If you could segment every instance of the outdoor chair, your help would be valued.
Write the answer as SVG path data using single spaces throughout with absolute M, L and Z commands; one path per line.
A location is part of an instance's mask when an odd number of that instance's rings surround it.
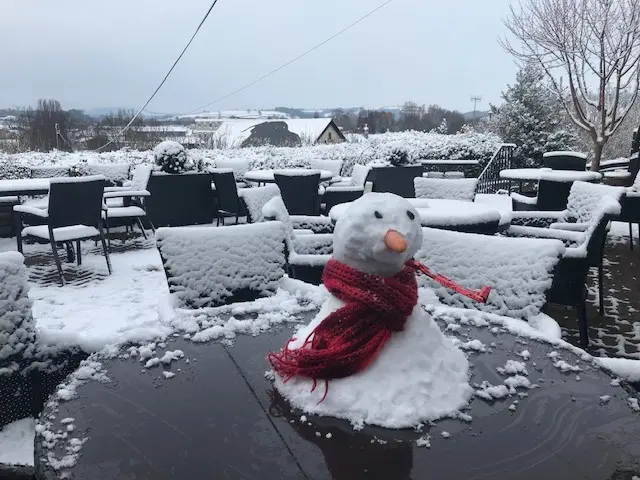
M 545 166 L 554 170 L 569 170 L 582 171 L 586 170 L 587 155 L 579 152 L 563 151 L 551 151 L 543 154 L 543 162 Z
M 257 224 L 223 226 L 218 228 L 202 227 L 173 227 L 159 228 L 156 234 L 156 243 L 161 256 L 170 292 L 175 297 L 177 306 L 183 308 L 200 308 L 215 307 L 229 303 L 250 301 L 275 293 L 284 275 L 285 263 L 284 245 L 285 237 L 284 226 L 278 222 L 265 222 Z
M 109 249 L 111 249 L 111 236 L 109 230 L 112 227 L 124 224 L 127 231 L 131 230 L 133 233 L 133 224 L 138 225 L 145 239 L 147 238 L 145 230 L 145 224 L 155 233 L 155 227 L 147 215 L 145 201 L 150 196 L 150 192 L 147 189 L 152 170 L 151 165 L 137 165 L 133 171 L 132 179 L 123 182 L 123 186 L 109 187 L 105 187 L 104 199 L 107 206 L 106 217 L 106 222 L 107 236 Z
M 415 198 L 446 199 L 467 201 L 474 202 L 478 180 L 474 178 L 466 179 L 462 178 L 456 179 L 443 179 L 419 177 L 414 177 Z
M 631 156 L 629 164 L 629 172 L 634 175 L 634 180 L 631 186 L 626 189 L 626 194 L 622 203 L 622 210 L 618 220 L 629 224 L 629 245 L 631 250 L 633 250 L 633 225 L 635 222 L 638 226 L 640 236 L 640 176 L 638 172 L 640 165 L 639 153 L 637 152 Z
M 235 177 L 233 170 L 228 167 L 223 169 L 214 169 L 210 170 L 215 186 L 217 198 L 217 225 L 219 226 L 222 219 L 223 226 L 225 223 L 225 218 L 231 218 L 235 217 L 235 224 L 239 224 L 239 218 L 247 216 L 245 210 L 239 195 Z
M 603 260 L 609 222 L 621 213 L 620 201 L 624 193 L 624 188 L 592 184 L 584 182 L 575 182 L 572 187 L 567 209 L 555 216 L 555 222 L 536 227 L 513 225 L 505 233 L 510 236 L 521 236 L 541 238 L 554 238 L 562 240 L 567 246 L 573 248 L 566 255 L 567 259 L 559 268 L 558 279 L 550 302 L 577 307 L 579 316 L 582 342 L 587 341 L 585 335 L 586 331 L 586 281 L 589 268 L 598 267 L 599 314 L 604 314 L 604 287 Z M 536 220 L 548 222 L 553 219 L 553 212 L 522 212 L 541 214 Z
M 533 197 L 523 195 L 516 192 L 511 193 L 514 211 L 561 211 L 566 208 L 569 195 L 572 186 L 573 180 L 567 181 L 563 178 L 555 175 L 553 171 L 542 172 L 538 182 L 537 195 Z
M 269 184 L 268 185 L 243 189 L 238 192 L 241 199 L 247 215 L 247 223 L 258 223 L 264 221 L 262 210 L 263 206 L 272 198 L 280 195 L 280 190 L 276 184 Z
M 370 191 L 372 190 L 372 182 L 366 182 L 371 168 L 360 164 L 354 164 L 352 172 L 352 176 L 348 178 L 344 178 L 326 188 L 322 197 L 322 204 L 321 209 L 323 214 L 327 215 L 333 206 L 354 201 L 366 192 L 367 183 Z
M 131 165 L 127 163 L 115 163 L 111 164 L 87 163 L 83 163 L 75 164 L 71 169 L 72 176 L 86 176 L 103 175 L 106 179 L 106 183 L 107 187 L 116 187 L 123 186 L 125 182 L 129 179 Z
M 320 185 L 320 173 L 316 171 L 310 170 L 309 173 L 305 172 L 303 173 L 299 172 L 291 173 L 283 171 L 279 171 L 274 172 L 274 179 L 280 190 L 280 194 L 290 214 L 295 215 L 315 216 L 320 215 L 321 206 Z
M 244 175 L 247 171 L 251 170 L 251 160 L 234 158 L 233 160 L 219 158 L 215 160 L 215 169 L 225 169 L 230 168 L 233 172 L 237 183 L 247 185 L 244 181 Z
M 392 193 L 407 198 L 415 198 L 414 178 L 422 176 L 424 169 L 423 165 L 410 165 L 412 166 L 394 167 L 373 167 L 371 174 L 371 180 L 373 183 L 373 192 Z
M 263 215 L 266 220 L 274 220 L 283 224 L 285 228 L 285 239 L 287 267 L 289 276 L 316 285 L 322 284 L 322 273 L 325 265 L 333 251 L 333 234 L 314 234 L 312 230 L 295 230 L 293 224 L 283 200 L 279 195 L 268 201 L 263 208 Z
M 341 179 L 341 173 L 343 162 L 342 160 L 332 160 L 314 159 L 310 159 L 309 162 L 311 169 L 332 171 L 334 179 Z
M 111 275 L 112 270 L 103 228 L 104 211 L 106 207 L 103 202 L 104 187 L 106 182 L 104 176 L 88 176 L 51 181 L 49 193 L 49 204 L 46 210 L 23 205 L 18 205 L 14 207 L 18 251 L 22 253 L 22 237 L 33 237 L 50 242 L 61 285 L 65 284 L 60 258 L 58 254 L 58 244 L 66 242 L 68 253 L 70 243 L 75 241 L 77 262 L 81 266 L 81 240 L 100 238 L 109 273 Z M 23 228 L 22 217 L 35 217 L 44 223 L 43 225 L 32 225 Z

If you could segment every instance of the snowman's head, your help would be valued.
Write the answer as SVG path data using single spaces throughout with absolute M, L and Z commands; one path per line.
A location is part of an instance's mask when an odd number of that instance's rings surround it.
M 422 244 L 423 237 L 420 218 L 416 210 L 405 198 L 389 193 L 371 193 L 363 196 L 351 204 L 340 217 L 335 225 L 334 234 L 333 257 L 337 260 L 365 273 L 387 276 L 391 276 L 399 272 L 407 260 L 413 257 Z

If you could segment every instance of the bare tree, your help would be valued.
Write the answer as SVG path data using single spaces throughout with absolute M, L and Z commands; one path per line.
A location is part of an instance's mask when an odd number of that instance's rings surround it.
M 559 98 L 573 123 L 580 129 L 588 134 L 593 144 L 594 158 L 591 165 L 593 170 L 598 170 L 604 146 L 623 122 L 637 98 L 640 86 L 640 0 L 519 0 L 519 9 L 511 5 L 509 16 L 503 21 L 518 45 L 505 38 L 500 41 L 501 45 L 517 59 L 524 63 L 532 62 L 540 66 L 549 80 L 551 89 Z

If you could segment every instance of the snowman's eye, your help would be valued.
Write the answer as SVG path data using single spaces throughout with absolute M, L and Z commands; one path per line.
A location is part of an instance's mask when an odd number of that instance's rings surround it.
M 383 216 L 379 211 L 375 211 L 374 214 L 376 218 L 381 219 L 383 218 Z
M 415 218 L 415 216 L 413 212 L 409 211 L 407 211 L 407 216 L 408 216 L 410 220 L 414 220 Z

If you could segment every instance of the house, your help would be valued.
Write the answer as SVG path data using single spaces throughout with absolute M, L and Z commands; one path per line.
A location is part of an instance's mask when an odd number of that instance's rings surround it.
M 232 148 L 258 144 L 255 139 L 258 132 L 262 144 L 281 145 L 281 138 L 286 138 L 287 144 L 311 145 L 339 143 L 344 142 L 345 138 L 342 132 L 331 118 L 314 118 L 312 119 L 285 119 L 261 120 L 230 120 L 222 122 L 215 130 L 210 130 L 208 134 L 211 141 L 218 146 Z M 291 135 L 283 135 L 283 126 L 292 134 L 300 140 L 293 143 Z M 201 128 L 195 127 L 194 134 L 202 132 Z M 266 128 L 268 124 L 274 124 L 272 128 Z M 269 138 L 269 132 L 273 132 L 273 138 Z

